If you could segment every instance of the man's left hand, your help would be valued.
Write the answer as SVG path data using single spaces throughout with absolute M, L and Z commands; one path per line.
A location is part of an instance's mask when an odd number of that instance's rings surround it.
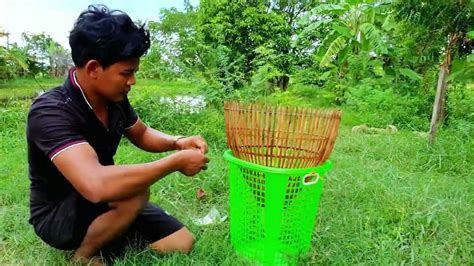
M 178 139 L 176 142 L 177 149 L 180 150 L 191 149 L 200 151 L 202 154 L 206 154 L 208 150 L 208 146 L 205 140 L 200 136 L 190 136 L 192 137 L 187 137 Z

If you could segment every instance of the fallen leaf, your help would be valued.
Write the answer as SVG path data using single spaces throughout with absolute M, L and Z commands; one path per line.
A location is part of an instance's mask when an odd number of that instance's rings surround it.
M 201 188 L 200 188 L 196 191 L 196 195 L 198 199 L 199 199 L 203 198 L 206 194 L 204 190 Z

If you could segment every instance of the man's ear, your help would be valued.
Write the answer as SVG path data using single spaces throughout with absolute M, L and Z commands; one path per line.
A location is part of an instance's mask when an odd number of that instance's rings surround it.
M 101 64 L 96 60 L 89 60 L 85 65 L 84 67 L 88 76 L 93 79 L 97 79 L 98 73 L 102 71 L 103 70 Z

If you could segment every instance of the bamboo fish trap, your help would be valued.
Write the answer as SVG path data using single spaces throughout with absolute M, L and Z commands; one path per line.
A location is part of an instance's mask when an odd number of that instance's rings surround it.
M 228 144 L 235 157 L 253 163 L 270 167 L 285 168 L 304 168 L 318 166 L 327 160 L 333 150 L 341 119 L 341 111 L 335 110 L 283 107 L 272 106 L 268 107 L 255 104 L 244 104 L 236 102 L 225 102 L 224 106 L 226 130 Z

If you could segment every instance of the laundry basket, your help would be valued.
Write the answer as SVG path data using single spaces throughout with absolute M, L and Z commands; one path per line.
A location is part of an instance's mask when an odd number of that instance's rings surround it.
M 294 169 L 275 168 L 254 164 L 234 157 L 231 150 L 224 152 L 224 157 L 229 163 L 230 191 L 230 215 L 231 243 L 239 254 L 267 265 L 291 265 L 297 262 L 298 256 L 306 253 L 310 245 L 323 184 L 323 177 L 332 166 L 330 160 L 317 167 Z

